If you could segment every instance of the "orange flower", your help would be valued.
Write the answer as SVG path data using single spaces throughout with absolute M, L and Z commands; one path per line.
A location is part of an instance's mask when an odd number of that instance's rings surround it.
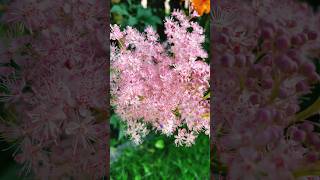
M 210 13 L 210 0 L 192 0 L 192 5 L 197 13 L 201 16 L 205 13 L 206 14 Z

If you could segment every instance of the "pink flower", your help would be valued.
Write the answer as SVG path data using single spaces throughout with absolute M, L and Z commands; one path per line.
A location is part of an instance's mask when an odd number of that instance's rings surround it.
M 124 36 L 123 31 L 122 33 L 118 25 L 114 24 L 116 25 L 112 25 L 111 28 L 110 39 L 113 40 L 119 40 Z
M 146 27 L 144 34 L 131 27 L 127 27 L 121 34 L 124 34 L 121 41 L 115 36 L 121 37 L 116 25 L 114 26 L 111 39 L 119 41 L 111 46 L 111 59 L 113 72 L 112 77 L 112 95 L 114 96 L 113 103 L 116 107 L 116 111 L 127 124 L 127 132 L 135 143 L 141 143 L 143 137 L 150 131 L 146 126 L 151 125 L 154 130 L 169 136 L 174 135 L 177 131 L 188 130 L 188 134 L 175 136 L 177 145 L 184 145 L 191 146 L 199 133 L 204 131 L 208 133 L 209 129 L 209 119 L 203 116 L 209 113 L 209 101 L 203 98 L 209 87 L 209 65 L 201 60 L 208 57 L 202 46 L 204 39 L 203 28 L 196 23 L 189 21 L 187 16 L 179 11 L 175 11 L 172 17 L 165 20 L 165 33 L 167 36 L 167 40 L 163 45 L 159 41 L 159 35 L 150 27 Z M 189 32 L 188 28 L 193 29 Z M 175 17 L 178 21 L 172 19 Z M 186 124 L 186 128 L 182 127 Z

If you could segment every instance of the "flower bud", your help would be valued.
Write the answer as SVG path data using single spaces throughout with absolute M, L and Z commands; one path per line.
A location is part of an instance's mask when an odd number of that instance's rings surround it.
M 284 99 L 288 97 L 288 93 L 286 89 L 282 88 L 280 88 L 279 91 L 279 97 L 280 99 Z
M 275 110 L 273 114 L 275 121 L 279 122 L 283 122 L 284 117 L 284 113 L 277 110 Z
M 297 92 L 305 92 L 309 90 L 309 88 L 308 84 L 304 81 L 300 81 L 296 84 L 295 88 Z
M 315 65 L 311 62 L 306 62 L 302 64 L 300 68 L 301 72 L 305 75 L 309 75 L 311 73 L 315 71 Z
M 260 99 L 258 95 L 256 94 L 254 94 L 250 96 L 250 100 L 251 104 L 255 105 L 260 103 Z
M 246 78 L 245 84 L 248 89 L 253 89 L 255 86 L 255 80 L 252 78 L 248 78 L 247 80 Z
M 292 73 L 296 71 L 297 70 L 297 66 L 295 62 L 291 60 L 288 56 L 284 55 L 277 57 L 275 61 L 275 62 L 277 66 L 282 72 L 287 73 Z
M 312 123 L 308 122 L 305 122 L 301 124 L 300 127 L 301 129 L 307 132 L 312 132 L 314 129 L 314 125 L 313 127 Z
M 318 35 L 317 32 L 313 31 L 309 31 L 307 34 L 308 38 L 308 40 L 316 40 Z
M 258 110 L 256 114 L 256 119 L 261 122 L 269 122 L 271 120 L 271 116 L 270 111 L 264 108 L 262 108 Z
M 280 50 L 285 50 L 289 48 L 289 41 L 287 37 L 285 36 L 281 36 L 277 38 L 275 42 L 276 48 L 278 48 Z
M 271 39 L 273 35 L 273 30 L 270 28 L 263 28 L 261 32 L 261 35 L 263 39 Z
M 296 45 L 301 45 L 302 43 L 302 39 L 299 37 L 301 36 L 295 35 L 291 37 L 291 44 Z
M 221 64 L 225 67 L 228 67 L 229 68 L 233 66 L 234 65 L 234 61 L 235 61 L 233 56 L 229 54 L 224 54 L 226 55 L 223 55 L 220 59 Z
M 273 86 L 273 81 L 270 77 L 269 79 L 263 79 L 261 82 L 261 84 L 262 88 L 267 89 L 271 89 Z
M 263 69 L 260 65 L 256 64 L 253 66 L 252 66 L 248 72 L 248 75 L 251 77 L 261 77 L 263 73 Z
M 297 129 L 293 131 L 292 134 L 292 138 L 294 141 L 303 142 L 304 141 L 306 137 L 306 133 L 304 131 Z
M 313 132 L 309 133 L 307 136 L 309 144 L 310 143 L 313 145 L 320 144 L 320 138 L 318 134 Z
M 239 54 L 241 50 L 241 47 L 239 45 L 235 45 L 237 46 L 234 46 L 233 51 L 234 54 Z
M 269 66 L 273 65 L 272 64 L 272 56 L 270 55 L 265 55 L 261 60 L 262 64 Z
M 246 62 L 246 57 L 242 54 L 238 54 L 236 57 L 235 61 L 235 65 L 238 67 L 242 67 L 245 66 Z
M 286 113 L 289 117 L 290 116 L 294 114 L 299 110 L 299 106 L 295 104 L 289 104 L 286 109 Z
M 299 56 L 300 54 L 300 52 L 295 49 L 292 49 L 287 52 L 287 56 L 294 62 L 298 65 L 300 66 L 300 64 L 304 61 L 302 61 L 303 59 Z

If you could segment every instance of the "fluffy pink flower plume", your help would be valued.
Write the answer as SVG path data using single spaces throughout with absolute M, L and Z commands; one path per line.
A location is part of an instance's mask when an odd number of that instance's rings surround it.
M 138 32 L 137 30 L 131 27 L 126 27 L 122 32 L 117 25 L 111 26 L 111 40 L 116 41 L 111 48 L 112 87 L 113 103 L 116 107 L 116 111 L 127 124 L 127 133 L 132 139 L 137 144 L 141 143 L 143 137 L 147 135 L 150 130 L 154 130 L 169 136 L 174 134 L 176 145 L 182 145 L 191 146 L 194 142 L 198 134 L 203 131 L 209 136 L 209 101 L 204 97 L 209 88 L 209 65 L 203 61 L 208 55 L 202 47 L 205 38 L 203 28 L 195 22 L 190 21 L 186 15 L 179 11 L 174 11 L 171 18 L 167 18 L 164 24 L 167 38 L 166 42 L 162 44 L 159 41 L 159 36 L 151 27 L 147 27 L 143 33 Z
M 256 0 L 248 1 L 237 0 L 233 1 L 219 1 L 214 8 L 212 24 L 213 28 L 212 54 L 214 58 L 213 65 L 215 74 L 213 80 L 213 87 L 215 96 L 213 109 L 214 137 L 212 137 L 217 148 L 217 156 L 227 169 L 227 179 L 291 179 L 312 175 L 312 171 L 319 168 L 320 152 L 320 135 L 315 130 L 317 123 L 305 119 L 319 112 L 319 97 L 313 105 L 305 109 L 299 109 L 300 97 L 311 92 L 311 88 L 315 83 L 319 83 L 319 78 L 312 58 L 319 58 L 319 45 L 320 15 L 314 13 L 310 7 L 292 0 L 283 0 L 279 1 L 269 0 L 260 1 Z

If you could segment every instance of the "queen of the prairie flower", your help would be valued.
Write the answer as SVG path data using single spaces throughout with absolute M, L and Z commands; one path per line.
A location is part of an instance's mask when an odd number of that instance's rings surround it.
M 152 129 L 167 135 L 172 135 L 176 137 L 175 143 L 178 145 L 185 145 L 189 146 L 193 144 L 195 139 L 200 132 L 204 131 L 209 134 L 209 101 L 205 98 L 205 94 L 209 87 L 209 65 L 203 61 L 208 55 L 202 47 L 205 37 L 202 27 L 195 22 L 189 21 L 188 17 L 179 11 L 174 11 L 171 18 L 167 18 L 164 24 L 165 28 L 165 33 L 167 38 L 165 43 L 159 42 L 159 35 L 150 27 L 146 28 L 145 32 L 141 33 L 131 27 L 126 27 L 122 32 L 116 24 L 112 26 L 111 40 L 115 41 L 111 49 L 111 59 L 112 63 L 111 67 L 115 73 L 112 75 L 113 79 L 113 102 L 116 107 L 116 111 L 127 124 L 127 132 L 136 143 L 140 143 L 143 137 L 149 132 L 148 125 L 151 125 Z

